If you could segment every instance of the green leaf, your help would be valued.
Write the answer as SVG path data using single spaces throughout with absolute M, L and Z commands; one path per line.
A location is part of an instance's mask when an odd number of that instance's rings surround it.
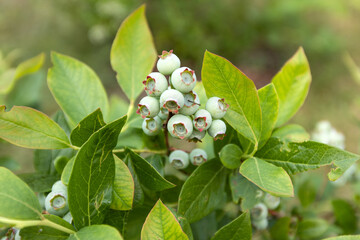
M 41 240 L 57 240 L 66 239 L 69 237 L 69 233 L 68 233 L 46 226 L 39 225 L 37 226 L 28 227 L 21 229 L 20 233 L 21 239 L 22 240 L 34 240 L 32 239 Z M 43 215 L 45 218 L 56 224 L 64 227 L 73 231 L 75 231 L 74 227 L 70 224 L 61 218 L 57 216 L 53 215 Z
M 15 145 L 27 148 L 46 149 L 55 149 L 68 148 L 70 144 L 67 136 L 63 130 L 52 120 L 44 114 L 32 108 L 15 106 L 8 112 L 5 111 L 5 106 L 0 106 L 0 137 L 9 142 Z
M 225 191 L 226 171 L 218 159 L 214 159 L 209 161 L 208 161 L 198 167 L 188 178 L 184 184 L 179 197 L 178 213 L 186 217 L 190 223 L 197 221 L 209 214 L 222 203 Z
M 306 98 L 310 86 L 311 80 L 311 76 L 309 64 L 304 52 L 303 48 L 299 48 L 297 52 L 290 58 L 282 68 L 274 77 L 272 80 L 272 82 L 275 86 L 279 99 L 279 112 L 277 121 L 276 125 L 277 127 L 285 123 L 297 112 L 304 102 Z
M 183 231 L 179 223 L 175 217 L 167 207 L 159 199 L 158 201 L 150 212 L 143 226 L 141 233 L 141 240 L 150 240 L 157 239 L 168 240 L 172 239 L 183 240 L 188 240 L 187 235 Z
M 18 225 L 19 222 L 27 220 L 40 220 L 42 217 L 41 212 L 42 210 L 40 205 L 38 199 L 32 190 L 19 178 L 15 175 L 9 170 L 3 167 L 0 167 L 0 203 L 0 223 L 12 225 Z
M 139 178 L 135 170 L 133 169 L 135 169 L 131 160 L 131 158 L 129 154 L 128 153 L 125 157 L 125 162 L 127 165 L 132 175 L 134 182 L 134 192 L 133 207 L 143 206 L 145 195 L 139 180 Z
M 355 209 L 350 205 L 347 201 L 339 199 L 335 199 L 333 200 L 332 201 L 332 206 L 333 208 L 336 221 L 336 225 L 340 226 L 343 231 L 343 234 L 351 234 L 356 232 L 357 228 L 357 218 Z
M 241 166 L 241 158 L 243 154 L 243 153 L 239 146 L 238 146 L 234 144 L 226 144 L 221 150 L 219 154 L 219 157 L 222 163 L 226 168 L 231 169 L 235 169 Z
M 34 192 L 46 192 L 51 191 L 52 185 L 58 180 L 58 176 L 54 175 L 50 175 L 45 173 L 26 173 L 18 175 Z
M 271 227 L 269 232 L 270 232 L 272 239 L 281 240 L 289 240 L 291 219 L 290 217 L 283 217 L 281 218 L 276 220 L 275 224 Z
M 323 239 L 326 240 L 359 240 L 360 236 L 360 235 L 347 235 L 343 236 L 340 236 Z
M 101 128 L 106 125 L 103 119 L 103 116 L 101 111 L 99 108 L 87 116 L 82 120 L 79 123 L 76 127 L 71 133 L 70 137 L 72 144 L 79 147 L 83 145 L 90 137 L 92 134 Z
M 71 126 L 75 126 L 84 118 L 98 108 L 101 108 L 102 112 L 107 115 L 109 106 L 106 92 L 100 80 L 94 71 L 90 67 L 75 59 L 58 53 L 52 52 L 51 56 L 53 67 L 49 69 L 47 78 L 48 86 L 58 104 L 67 116 Z
M 70 159 L 67 163 L 63 171 L 61 176 L 61 180 L 63 184 L 68 185 L 69 183 L 70 178 L 73 168 L 75 160 L 75 157 L 74 157 Z
M 237 68 L 228 61 L 221 57 L 206 51 L 203 62 L 202 71 L 202 81 L 208 97 L 216 96 L 221 98 L 225 98 L 226 103 L 230 106 L 224 118 L 234 129 L 256 145 L 259 142 L 261 134 L 261 111 L 259 99 L 256 88 L 253 82 Z
M 284 140 L 294 142 L 300 142 L 307 141 L 310 139 L 310 135 L 302 126 L 295 124 L 289 124 L 278 128 L 273 132 L 272 137 L 276 137 L 281 139 Z
M 0 78 L 0 94 L 6 94 L 10 92 L 14 87 L 17 81 L 18 80 L 23 77 L 34 73 L 38 71 L 43 65 L 45 59 L 45 55 L 46 54 L 42 53 L 21 63 L 17 66 L 16 70 L 12 69 L 9 69 L 6 73 L 6 77 L 3 73 Z
M 250 181 L 255 184 L 263 190 L 273 195 L 277 196 L 286 197 L 290 197 L 294 196 L 294 191 L 292 183 L 290 178 L 286 171 L 282 168 L 269 163 L 259 158 L 254 157 L 248 159 L 241 165 L 240 169 L 240 173 Z
M 266 145 L 254 155 L 273 164 L 284 168 L 289 174 L 293 174 L 311 169 L 315 169 L 324 166 L 333 165 L 336 167 L 328 174 L 329 180 L 334 181 L 337 179 L 356 161 L 360 158 L 358 155 L 321 143 L 311 141 L 299 142 L 301 143 L 283 141 L 276 138 L 270 138 Z
M 93 226 L 88 226 L 81 229 L 77 232 L 71 235 L 68 239 L 69 240 L 100 240 L 98 239 L 105 240 L 123 240 L 122 236 L 120 234 L 116 229 L 116 228 L 106 225 L 91 225 Z
M 306 179 L 299 187 L 298 192 L 299 199 L 301 204 L 304 208 L 308 207 L 309 205 L 315 201 L 316 197 L 317 190 L 313 183 L 310 179 Z
M 168 181 L 160 175 L 152 165 L 140 156 L 129 149 L 125 150 L 129 155 L 130 160 L 138 178 L 140 183 L 147 188 L 153 191 L 163 191 L 163 190 L 175 187 L 175 185 Z
M 142 82 L 152 70 L 156 59 L 156 51 L 153 40 L 145 15 L 145 5 L 142 5 L 123 21 L 119 29 L 112 46 L 110 55 L 112 68 L 117 72 L 117 80 L 123 91 L 132 103 L 136 99 L 143 90 Z
M 113 193 L 112 197 L 111 208 L 117 210 L 130 210 L 132 207 L 134 195 L 134 181 L 132 177 L 131 173 L 125 163 L 120 159 L 114 155 L 115 163 L 115 178 L 113 186 Z
M 79 229 L 88 225 L 103 223 L 104 216 L 104 212 L 109 208 L 112 197 L 112 185 L 114 181 L 115 171 L 115 165 L 112 151 L 116 145 L 117 138 L 126 120 L 125 116 L 105 126 L 93 134 L 90 138 L 81 148 L 76 156 L 73 168 L 68 185 L 68 195 L 69 208 L 73 217 L 75 226 Z
M 315 239 L 320 237 L 325 233 L 328 228 L 328 225 L 326 221 L 322 219 L 305 219 L 298 224 L 297 232 L 297 236 L 299 236 L 301 240 L 302 239 Z
M 273 83 L 270 83 L 264 87 L 258 90 L 258 91 L 260 102 L 262 116 L 261 137 L 259 144 L 259 149 L 265 144 L 270 137 L 273 130 L 275 126 L 277 120 L 279 109 L 279 98 L 276 91 L 275 87 Z
M 214 240 L 248 240 L 252 239 L 252 231 L 250 219 L 250 214 L 247 212 L 245 212 L 228 224 L 226 225 L 216 232 L 213 238 L 210 239 Z
M 244 177 L 242 175 L 236 171 L 236 172 L 231 173 L 229 176 L 229 183 L 232 195 L 233 202 L 238 203 L 240 198 L 242 199 L 241 202 L 241 207 L 242 211 L 250 210 L 252 208 L 261 200 L 261 197 L 263 192 L 254 184 Z
M 20 169 L 20 164 L 16 161 L 13 159 L 9 157 L 3 156 L 5 157 L 0 157 L 0 167 L 5 167 L 12 171 L 16 171 Z

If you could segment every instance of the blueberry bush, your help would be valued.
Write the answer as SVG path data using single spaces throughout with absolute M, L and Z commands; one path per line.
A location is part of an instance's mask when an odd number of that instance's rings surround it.
M 0 167 L 0 227 L 5 239 L 211 239 L 250 239 L 259 234 L 265 239 L 311 239 L 357 232 L 346 221 L 355 222 L 340 216 L 352 211 L 349 204 L 341 200 L 333 202 L 336 217 L 340 224 L 336 231 L 327 231 L 328 227 L 321 218 L 308 218 L 299 210 L 284 214 L 282 203 L 298 195 L 303 207 L 310 207 L 315 191 L 310 180 L 303 181 L 300 186 L 293 185 L 294 174 L 328 166 L 328 179 L 335 182 L 354 165 L 360 156 L 346 151 L 339 145 L 327 144 L 310 140 L 310 136 L 301 125 L 287 123 L 296 113 L 305 101 L 311 82 L 310 68 L 304 51 L 301 47 L 284 65 L 268 85 L 258 90 L 250 79 L 225 58 L 208 51 L 204 55 L 200 82 L 192 67 L 181 66 L 181 52 L 163 51 L 159 58 L 145 16 L 145 6 L 141 6 L 122 22 L 112 46 L 110 58 L 119 85 L 127 99 L 119 97 L 120 93 L 109 98 L 97 74 L 85 64 L 71 57 L 55 52 L 51 53 L 52 66 L 47 75 L 48 86 L 60 109 L 52 118 L 33 108 L 18 105 L 7 110 L 5 105 L 0 105 L 0 138 L 17 146 L 34 149 L 34 165 L 36 172 L 16 175 L 4 167 Z M 35 72 L 42 64 L 42 54 L 26 66 Z M 2 86 L 1 93 L 12 86 L 10 82 Z

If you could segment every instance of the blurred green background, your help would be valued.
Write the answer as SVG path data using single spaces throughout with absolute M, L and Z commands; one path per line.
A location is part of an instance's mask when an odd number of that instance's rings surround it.
M 147 1 L 147 16 L 158 52 L 171 49 L 181 58 L 182 64 L 195 69 L 200 77 L 203 54 L 206 49 L 225 57 L 235 64 L 254 81 L 258 87 L 265 85 L 295 52 L 299 46 L 303 46 L 308 57 L 313 76 L 313 80 L 309 95 L 302 109 L 292 121 L 303 125 L 310 132 L 317 121 L 327 119 L 339 130 L 345 134 L 347 150 L 358 153 L 359 135 L 356 114 L 359 110 L 354 103 L 360 88 L 352 79 L 344 61 L 344 54 L 350 53 L 354 60 L 360 64 L 360 48 L 358 47 L 360 35 L 360 0 L 241 0 L 205 1 L 184 0 L 180 1 L 160 0 Z M 144 2 L 129 0 L 69 0 L 65 1 L 23 0 L 1 0 L 0 5 L 0 49 L 7 65 L 13 66 L 42 52 L 46 53 L 47 58 L 43 70 L 20 81 L 6 98 L 8 105 L 28 105 L 39 109 L 50 115 L 57 111 L 57 106 L 46 86 L 46 69 L 50 66 L 49 51 L 55 51 L 72 56 L 86 63 L 96 71 L 110 94 L 121 94 L 110 64 L 109 57 L 112 41 L 123 19 Z M 22 151 L 9 144 L 0 144 L 0 157 L 11 152 L 19 155 L 14 157 L 21 160 L 32 157 L 31 151 Z M 24 171 L 32 171 L 30 160 Z

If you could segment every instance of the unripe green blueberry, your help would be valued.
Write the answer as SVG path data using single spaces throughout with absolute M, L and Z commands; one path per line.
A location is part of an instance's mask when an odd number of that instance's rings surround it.
M 145 118 L 142 124 L 142 128 L 145 134 L 150 136 L 154 136 L 158 134 L 162 128 L 162 120 L 157 116 L 153 117 L 155 118 Z
M 59 191 L 57 192 L 50 192 L 47 196 L 45 200 L 45 209 L 51 214 L 59 216 L 63 216 L 65 214 L 69 211 L 67 200 L 67 193 L 63 191 Z
M 209 135 L 215 139 L 213 140 L 218 140 L 218 139 L 222 140 L 224 138 L 226 131 L 226 125 L 222 120 L 216 119 L 217 120 L 213 120 L 211 125 L 209 129 L 208 130 Z
M 141 118 L 150 117 L 155 117 L 159 112 L 160 111 L 159 100 L 154 97 L 147 96 L 143 98 L 139 101 L 137 113 L 141 115 L 143 117 Z
M 200 131 L 201 133 L 204 129 L 205 130 L 209 129 L 212 124 L 212 117 L 210 113 L 206 110 L 204 109 L 200 109 L 195 113 L 193 121 L 194 128 Z
M 267 207 L 268 209 L 273 210 L 277 208 L 280 204 L 280 197 L 274 196 L 268 193 L 266 193 L 264 199 L 264 203 Z
M 252 221 L 253 226 L 258 230 L 265 230 L 268 226 L 268 219 L 264 218 L 263 219 L 257 220 Z
M 207 161 L 207 154 L 204 150 L 199 148 L 194 148 L 190 153 L 190 162 L 194 165 L 199 165 Z
M 14 239 L 15 240 L 21 240 L 20 231 L 22 230 L 18 229 L 17 229 Z M 6 239 L 8 239 L 7 237 Z
M 200 100 L 198 94 L 193 91 L 188 92 L 190 93 L 185 93 L 184 96 L 184 105 L 179 111 L 179 113 L 183 114 L 188 116 L 194 114 L 198 109 L 200 105 Z
M 71 212 L 68 212 L 64 217 L 63 215 L 63 219 L 69 223 L 72 224 L 73 218 L 71 214 Z
M 202 138 L 203 140 L 204 136 L 205 138 L 206 132 L 205 130 L 201 132 L 194 128 L 192 133 L 189 138 L 188 141 L 192 142 L 196 142 L 200 141 L 200 143 Z
M 268 215 L 268 209 L 265 204 L 261 203 L 257 203 L 251 210 L 251 216 L 253 220 L 257 220 L 266 219 Z
M 159 118 L 163 120 L 167 120 L 168 116 L 169 116 L 169 112 L 168 109 L 162 107 L 161 106 L 160 111 L 158 115 Z
M 195 87 L 196 83 L 196 76 L 194 71 L 189 68 L 185 67 L 182 67 L 177 69 L 172 73 L 171 78 L 171 82 L 174 88 L 183 93 L 187 93 L 191 91 Z
M 173 52 L 173 50 L 168 51 L 170 52 L 164 51 L 163 50 L 162 55 L 159 56 L 159 59 L 157 63 L 157 68 L 159 72 L 165 75 L 169 75 L 175 70 L 178 68 L 180 68 L 180 60 Z
M 169 162 L 174 168 L 179 169 L 185 169 L 189 164 L 189 155 L 185 151 L 179 150 L 174 150 L 169 156 Z
M 169 132 L 173 137 L 182 139 L 187 138 L 192 134 L 193 130 L 193 126 L 190 117 L 180 114 L 179 114 L 172 116 L 169 120 L 167 126 Z
M 182 93 L 174 89 L 168 89 L 161 94 L 160 99 L 160 107 L 166 108 L 168 111 L 177 114 L 179 110 L 179 109 L 183 107 L 184 105 L 184 97 Z
M 209 111 L 213 119 L 219 119 L 225 116 L 227 110 L 229 106 L 227 103 L 225 103 L 224 99 L 221 99 L 217 97 L 211 97 L 207 102 L 205 108 L 208 112 Z
M 50 191 L 55 192 L 62 191 L 67 192 L 67 186 L 64 185 L 60 179 L 59 181 L 55 182 L 52 187 L 52 190 Z
M 168 82 L 165 76 L 162 74 L 158 72 L 153 72 L 149 74 L 143 82 L 143 83 L 145 86 L 145 91 L 149 96 L 156 97 L 160 96 L 168 87 Z

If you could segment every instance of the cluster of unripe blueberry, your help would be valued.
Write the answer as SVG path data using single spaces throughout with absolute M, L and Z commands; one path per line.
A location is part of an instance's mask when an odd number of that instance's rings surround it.
M 251 210 L 251 215 L 252 223 L 255 228 L 259 230 L 263 230 L 267 228 L 268 224 L 268 210 L 274 210 L 279 207 L 280 203 L 280 198 L 272 195 L 268 193 L 266 193 L 262 201 L 254 206 Z
M 157 68 L 159 72 L 153 72 L 149 74 L 143 82 L 147 96 L 141 99 L 138 105 L 137 113 L 141 115 L 144 119 L 142 126 L 143 131 L 148 135 L 153 136 L 158 134 L 161 130 L 164 123 L 167 123 L 167 131 L 175 138 L 198 141 L 205 137 L 206 131 L 216 140 L 224 137 L 226 130 L 226 125 L 221 119 L 226 113 L 228 106 L 223 100 L 217 97 L 213 97 L 208 100 L 204 109 L 199 109 L 200 105 L 200 100 L 198 94 L 193 91 L 196 84 L 196 76 L 194 71 L 187 67 L 180 67 L 180 59 L 171 51 L 163 51 L 157 63 Z M 169 80 L 165 77 L 169 75 Z
M 194 71 L 187 67 L 181 67 L 180 59 L 171 51 L 163 51 L 157 63 L 157 68 L 159 72 L 153 72 L 149 74 L 143 82 L 147 96 L 141 99 L 138 105 L 137 113 L 141 115 L 144 120 L 142 126 L 144 133 L 150 136 L 154 136 L 160 133 L 164 126 L 168 131 L 172 137 L 197 142 L 204 138 L 207 133 L 216 140 L 224 138 L 226 131 L 226 124 L 220 119 L 224 117 L 229 106 L 224 100 L 217 97 L 212 97 L 206 102 L 205 109 L 200 109 L 200 100 L 198 94 L 193 90 L 196 84 L 197 79 Z M 189 154 L 184 151 L 180 150 L 173 151 L 168 158 L 171 165 L 178 169 L 183 169 L 187 167 L 190 162 L 195 165 L 199 165 L 207 160 L 206 152 L 201 149 L 195 149 Z

